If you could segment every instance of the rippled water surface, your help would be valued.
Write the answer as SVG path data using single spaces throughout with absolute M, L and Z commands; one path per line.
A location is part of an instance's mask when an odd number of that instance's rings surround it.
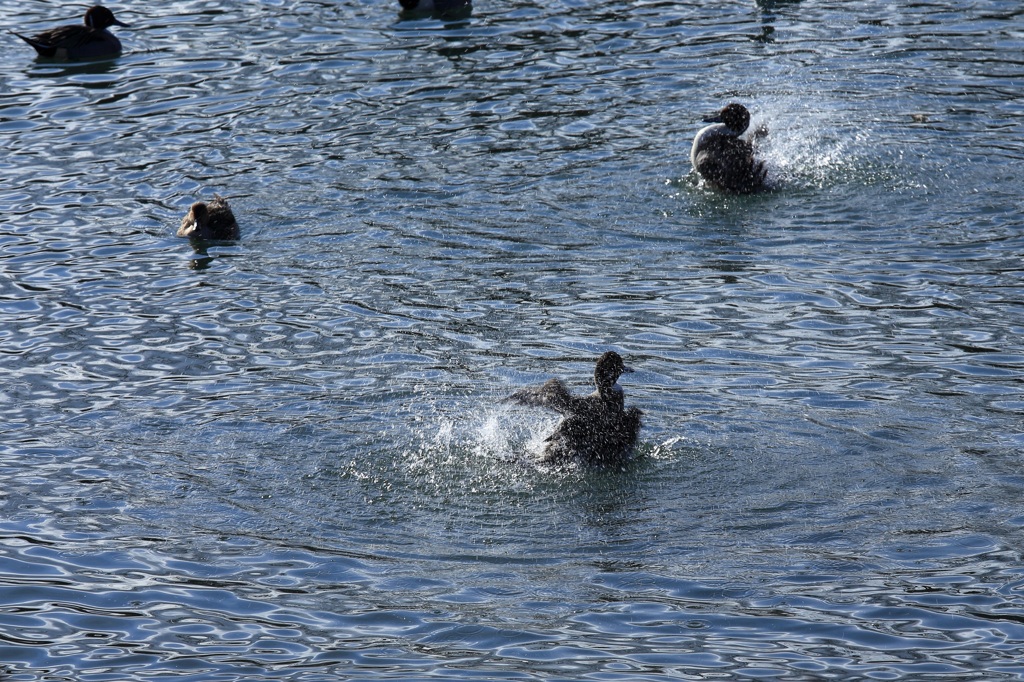
M 11 34 L 0 39 L 0 377 L 0 677 L 13 680 L 658 679 L 1024 679 L 1024 235 L 1024 15 L 1017 1 L 884 3 L 480 0 L 464 20 L 400 19 L 392 1 L 233 3 L 197 0 L 113 7 L 132 29 L 116 29 L 127 49 L 116 61 L 71 65 L 40 62 Z M 513 389 L 558 375 L 585 391 L 597 354 L 616 348 L 637 371 L 620 381 L 645 418 L 636 459 L 622 470 L 547 470 L 528 463 L 557 416 L 501 403 Z M 689 171 L 689 143 L 705 115 L 736 99 L 771 129 L 766 154 L 776 192 L 728 199 L 702 188 Z M 239 244 L 191 245 L 173 235 L 190 202 L 217 192 L 229 196 L 244 231 Z M 27 33 L 74 18 L 80 7 L 0 2 L 6 17 Z

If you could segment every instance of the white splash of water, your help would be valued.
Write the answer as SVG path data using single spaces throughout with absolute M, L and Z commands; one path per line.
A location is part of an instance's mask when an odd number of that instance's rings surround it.
M 544 440 L 553 429 L 558 420 L 542 412 L 529 413 L 506 406 L 500 406 L 487 411 L 478 423 L 472 425 L 468 431 L 469 441 L 476 456 L 506 461 L 532 458 L 543 449 Z
M 813 100 L 813 108 L 808 106 L 806 98 L 759 102 L 753 105 L 752 128 L 767 126 L 768 134 L 758 146 L 757 155 L 765 161 L 768 172 L 768 184 L 775 189 L 822 189 L 845 184 L 865 185 L 882 184 L 898 189 L 922 187 L 916 173 L 908 172 L 905 151 L 909 143 L 903 136 L 903 129 L 896 122 L 886 123 L 864 111 L 852 110 L 844 103 L 831 101 L 823 95 Z
M 822 188 L 850 177 L 863 160 L 861 156 L 871 136 L 869 131 L 844 128 L 838 125 L 832 111 L 791 111 L 782 106 L 760 110 L 751 124 L 754 128 L 766 126 L 769 134 L 758 146 L 758 156 L 766 162 L 769 185 L 776 188 L 791 186 L 813 188 Z
M 404 463 L 408 469 L 432 477 L 444 471 L 458 471 L 463 476 L 488 478 L 494 476 L 507 477 L 511 471 L 524 471 L 534 468 L 537 457 L 543 448 L 545 439 L 553 429 L 559 418 L 541 411 L 520 410 L 496 401 L 496 404 L 466 406 L 423 418 L 416 432 L 417 441 L 414 446 L 405 449 Z

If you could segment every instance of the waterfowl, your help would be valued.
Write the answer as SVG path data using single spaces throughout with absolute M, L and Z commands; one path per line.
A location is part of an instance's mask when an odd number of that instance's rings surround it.
M 759 191 L 765 187 L 766 170 L 763 161 L 758 161 L 754 155 L 754 147 L 749 138 L 757 139 L 767 134 L 767 129 L 762 127 L 751 135 L 747 135 L 750 119 L 749 111 L 742 104 L 732 103 L 724 107 L 718 115 L 703 120 L 712 124 L 700 130 L 695 137 L 691 150 L 691 164 L 707 184 L 714 188 L 728 193 L 745 194 Z
M 206 241 L 223 241 L 236 240 L 240 237 L 238 225 L 226 199 L 215 193 L 213 201 L 205 202 L 200 201 L 192 204 L 188 213 L 183 219 L 177 233 L 177 237 L 186 237 L 197 240 Z
M 97 5 L 87 9 L 82 25 L 67 25 L 43 31 L 31 37 L 12 32 L 35 49 L 40 57 L 62 60 L 85 60 L 117 57 L 121 54 L 122 46 L 118 38 L 107 30 L 112 25 L 127 27 L 128 25 L 116 19 L 112 11 L 105 7 Z
M 563 463 L 575 461 L 591 464 L 618 464 L 628 459 L 637 440 L 641 424 L 641 412 L 637 407 L 624 408 L 624 390 L 616 383 L 621 374 L 634 371 L 625 366 L 620 355 L 612 350 L 601 355 L 596 364 L 594 374 L 596 389 L 591 395 L 573 396 L 559 379 L 552 379 L 538 387 L 524 388 L 513 393 L 507 400 L 523 405 L 546 407 L 564 416 L 555 429 L 546 439 L 541 461 L 547 463 Z
M 470 15 L 472 8 L 471 0 L 399 0 L 402 10 L 401 15 L 408 17 L 423 17 L 430 16 L 452 18 L 459 18 Z

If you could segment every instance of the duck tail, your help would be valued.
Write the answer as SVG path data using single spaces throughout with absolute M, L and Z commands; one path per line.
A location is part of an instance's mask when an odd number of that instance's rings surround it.
M 53 57 L 56 52 L 56 48 L 50 46 L 18 33 L 11 31 L 10 32 L 20 38 L 35 49 L 40 56 L 47 57 Z

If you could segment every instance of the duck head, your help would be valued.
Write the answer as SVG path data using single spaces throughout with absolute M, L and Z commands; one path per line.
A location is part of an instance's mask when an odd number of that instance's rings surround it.
M 192 204 L 188 213 L 183 220 L 177 234 L 181 237 L 190 237 L 203 235 L 207 232 L 207 228 L 209 221 L 209 210 L 205 202 L 200 201 Z
M 609 351 L 602 354 L 598 360 L 595 369 L 594 380 L 599 390 L 604 391 L 612 388 L 623 373 L 630 373 L 634 371 L 625 365 L 620 355 L 614 351 Z
M 116 19 L 112 11 L 105 7 L 97 5 L 88 9 L 85 15 L 84 20 L 85 25 L 98 30 L 102 30 L 114 25 L 128 27 L 129 25 Z
M 750 121 L 750 116 L 749 112 L 742 104 L 736 103 L 730 103 L 723 108 L 717 115 L 704 119 L 705 122 L 714 123 L 722 123 L 733 133 L 736 135 L 742 135 L 749 125 Z

